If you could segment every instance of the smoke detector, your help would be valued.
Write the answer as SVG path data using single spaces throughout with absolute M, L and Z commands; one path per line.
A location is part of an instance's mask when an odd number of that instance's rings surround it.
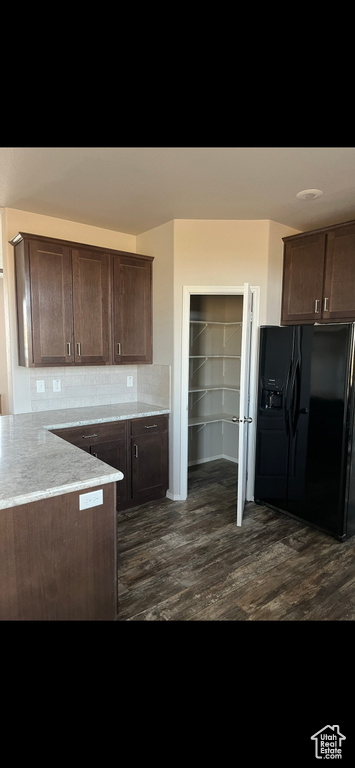
M 306 189 L 308 190 L 303 190 L 296 194 L 296 198 L 307 201 L 315 199 L 323 195 L 322 191 L 318 189 Z

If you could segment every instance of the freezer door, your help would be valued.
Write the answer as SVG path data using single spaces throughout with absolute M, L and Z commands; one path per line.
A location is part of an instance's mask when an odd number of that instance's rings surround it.
M 323 326 L 303 327 L 301 333 L 301 351 L 299 408 L 295 410 L 296 421 L 291 429 L 291 442 L 289 466 L 289 479 L 287 512 L 340 538 L 345 535 L 345 500 L 347 449 L 347 419 L 351 342 L 351 324 L 334 324 Z
M 254 495 L 255 500 L 282 510 L 286 509 L 289 449 L 289 427 L 287 409 L 289 395 L 288 390 L 292 366 L 292 361 L 294 338 L 293 327 L 263 326 L 260 331 L 259 373 L 256 442 L 256 461 Z

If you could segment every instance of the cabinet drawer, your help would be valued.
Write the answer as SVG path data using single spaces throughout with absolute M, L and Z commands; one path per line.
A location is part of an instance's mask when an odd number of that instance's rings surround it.
M 118 421 L 104 423 L 79 426 L 80 427 L 65 428 L 51 431 L 58 436 L 82 448 L 86 444 L 94 445 L 105 440 L 114 440 L 126 437 L 126 421 Z
M 131 436 L 133 437 L 150 433 L 157 433 L 165 431 L 168 429 L 168 415 L 163 415 L 161 416 L 155 416 L 144 418 L 140 418 L 135 420 L 131 420 Z

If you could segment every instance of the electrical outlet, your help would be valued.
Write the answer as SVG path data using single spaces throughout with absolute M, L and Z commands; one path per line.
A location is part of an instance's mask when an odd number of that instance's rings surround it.
M 60 392 L 61 390 L 61 381 L 59 380 L 53 380 L 53 391 L 56 392 Z
M 79 508 L 80 510 L 89 508 L 103 504 L 103 491 L 104 490 L 100 489 L 95 491 L 79 495 Z
M 44 380 L 36 380 L 36 383 L 37 393 L 44 393 L 45 391 L 45 384 Z
M 133 385 L 133 376 L 127 376 L 127 387 L 132 387 Z

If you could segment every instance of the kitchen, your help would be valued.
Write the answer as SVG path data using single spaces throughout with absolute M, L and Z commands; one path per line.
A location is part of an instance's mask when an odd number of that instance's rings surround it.
M 184 327 L 182 295 L 185 286 L 221 289 L 226 286 L 226 274 L 229 286 L 243 286 L 246 282 L 260 290 L 258 325 L 280 323 L 283 247 L 282 238 L 297 233 L 298 229 L 266 219 L 254 220 L 230 220 L 174 219 L 136 235 L 132 235 L 78 222 L 9 207 L 4 208 L 2 216 L 2 233 L 4 268 L 4 300 L 7 318 L 8 358 L 8 380 L 12 384 L 2 397 L 3 414 L 47 413 L 54 410 L 140 402 L 169 411 L 169 478 L 168 499 L 183 502 L 186 467 L 184 460 L 184 403 L 181 397 L 183 371 L 186 363 L 181 354 Z M 111 374 L 114 378 L 108 382 L 108 366 L 75 370 L 75 374 L 59 366 L 51 371 L 24 368 L 17 364 L 17 329 L 13 248 L 9 241 L 19 232 L 34 233 L 45 237 L 68 240 L 93 246 L 153 256 L 153 364 L 125 366 Z M 37 381 L 44 381 L 44 392 L 37 391 Z M 53 391 L 53 381 L 60 382 L 60 390 Z M 133 377 L 133 387 L 127 386 L 127 377 Z

